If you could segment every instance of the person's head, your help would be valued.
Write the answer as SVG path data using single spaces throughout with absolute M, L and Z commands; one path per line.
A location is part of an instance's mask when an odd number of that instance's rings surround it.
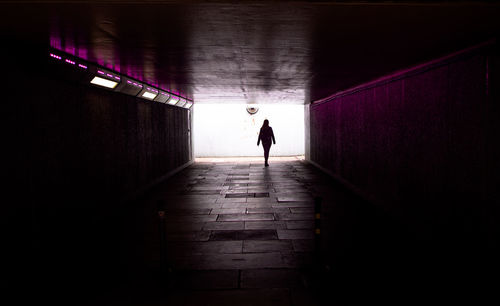
M 266 118 L 263 123 L 262 127 L 268 127 L 269 126 L 269 122 Z

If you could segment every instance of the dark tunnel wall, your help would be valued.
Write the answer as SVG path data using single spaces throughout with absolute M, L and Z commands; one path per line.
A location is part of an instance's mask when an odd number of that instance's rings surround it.
M 124 257 L 122 245 L 126 238 L 122 231 L 127 225 L 123 210 L 129 199 L 168 174 L 191 161 L 188 134 L 188 110 L 109 91 L 73 81 L 49 62 L 48 52 L 37 52 L 28 60 L 20 54 L 10 54 L 10 77 L 18 82 L 10 82 L 4 97 L 4 138 L 6 158 L 7 194 L 13 198 L 3 211 L 10 211 L 1 219 L 8 224 L 14 246 L 8 249 L 16 253 L 23 249 L 13 261 L 16 278 L 25 286 L 28 280 L 39 288 L 58 288 L 67 292 L 88 291 L 99 283 L 104 289 L 109 278 L 120 278 Z M 42 290 L 48 295 L 53 294 L 47 290 Z
M 423 242 L 420 255 L 427 253 L 436 271 L 447 266 L 460 265 L 462 273 L 467 269 L 481 270 L 480 266 L 491 272 L 492 255 L 491 250 L 498 248 L 498 208 L 499 156 L 498 133 L 500 125 L 498 119 L 498 57 L 494 56 L 497 46 L 490 46 L 474 49 L 381 79 L 332 96 L 310 106 L 310 161 L 335 177 L 357 193 L 370 200 L 406 227 L 416 240 L 410 240 L 410 236 L 392 242 L 396 245 Z M 415 263 L 424 259 L 415 254 Z

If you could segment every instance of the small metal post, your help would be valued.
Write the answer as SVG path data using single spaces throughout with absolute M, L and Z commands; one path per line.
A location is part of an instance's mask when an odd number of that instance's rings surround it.
M 159 221 L 160 247 L 160 272 L 163 274 L 166 270 L 167 265 L 166 262 L 166 237 L 165 216 L 165 212 L 163 207 L 163 203 L 162 201 L 158 201 L 158 207 L 157 205 Z
M 321 237 L 321 210 L 322 198 L 320 197 L 315 197 L 314 200 L 315 225 L 315 246 L 316 262 L 319 266 L 320 265 L 322 264 L 321 260 L 322 258 Z

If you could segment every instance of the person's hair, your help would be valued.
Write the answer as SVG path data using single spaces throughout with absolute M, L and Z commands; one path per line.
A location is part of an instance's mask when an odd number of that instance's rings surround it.
M 269 122 L 266 118 L 263 123 L 262 128 L 264 128 L 269 126 Z

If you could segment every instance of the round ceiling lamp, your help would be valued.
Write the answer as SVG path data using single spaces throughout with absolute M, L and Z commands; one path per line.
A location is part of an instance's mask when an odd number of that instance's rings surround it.
M 259 108 L 255 106 L 247 105 L 246 109 L 249 114 L 252 115 L 256 114 L 258 112 Z

